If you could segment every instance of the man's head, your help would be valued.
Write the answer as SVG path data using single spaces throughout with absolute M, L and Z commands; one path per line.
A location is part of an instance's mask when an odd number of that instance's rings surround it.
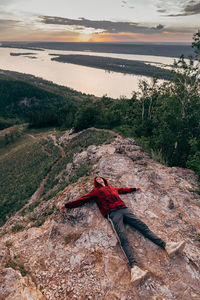
M 105 186 L 105 183 L 103 179 L 99 176 L 98 175 L 95 179 L 97 180 L 95 181 L 104 186 Z

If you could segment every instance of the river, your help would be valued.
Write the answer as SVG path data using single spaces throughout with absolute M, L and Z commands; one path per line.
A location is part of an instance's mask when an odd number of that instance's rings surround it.
M 150 82 L 151 78 L 144 76 L 125 74 L 114 72 L 109 72 L 104 70 L 72 64 L 59 62 L 50 60 L 53 57 L 48 54 L 83 54 L 127 59 L 144 61 L 152 64 L 156 63 L 160 66 L 173 64 L 174 58 L 157 56 L 137 55 L 126 54 L 104 53 L 99 53 L 86 51 L 82 52 L 78 51 L 70 51 L 46 50 L 42 51 L 0 47 L 0 69 L 29 74 L 51 81 L 57 84 L 66 86 L 87 94 L 93 94 L 100 97 L 106 95 L 113 98 L 126 97 L 131 97 L 133 91 L 137 91 L 138 89 L 139 80 L 146 80 Z M 33 53 L 33 55 L 27 55 L 11 56 L 9 52 L 16 53 Z

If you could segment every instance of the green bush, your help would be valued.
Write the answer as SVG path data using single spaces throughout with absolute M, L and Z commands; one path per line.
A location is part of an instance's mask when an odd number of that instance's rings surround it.
M 190 153 L 187 159 L 186 166 L 191 169 L 195 171 L 198 175 L 200 178 L 200 144 L 199 140 L 196 139 L 198 138 L 193 138 L 189 140 L 190 148 Z
M 31 212 L 33 212 L 34 208 L 38 206 L 41 202 L 39 201 L 35 201 L 35 202 L 31 204 L 28 206 L 28 210 Z
M 17 224 L 15 225 L 11 228 L 12 233 L 13 232 L 17 232 L 23 230 L 25 227 L 24 226 L 20 224 Z
M 6 263 L 6 268 L 12 268 L 12 269 L 20 271 L 20 272 L 23 277 L 27 275 L 28 274 L 30 273 L 26 270 L 26 269 L 23 262 L 22 263 L 19 259 L 15 258 L 13 259 L 9 258 Z
M 41 218 L 31 225 L 31 227 L 38 227 L 42 226 L 45 221 L 45 218 L 43 217 Z

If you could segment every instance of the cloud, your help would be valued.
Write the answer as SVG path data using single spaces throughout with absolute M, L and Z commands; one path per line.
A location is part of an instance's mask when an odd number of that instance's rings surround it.
M 7 19 L 0 19 L 0 25 L 11 25 L 17 22 L 19 22 L 19 21 Z
M 0 2 L 1 5 L 6 5 L 6 6 L 13 3 L 17 2 L 19 0 L 1 0 L 1 4 Z
M 69 26 L 71 26 L 72 30 L 76 30 L 77 26 L 83 28 L 91 28 L 100 32 L 115 33 L 119 33 L 123 32 L 128 33 L 155 33 L 155 31 L 161 31 L 164 27 L 163 25 L 159 24 L 158 26 L 154 27 L 143 26 L 138 23 L 130 22 L 117 22 L 102 20 L 104 21 L 91 20 L 83 18 L 77 19 L 79 20 L 74 19 L 64 18 L 52 16 L 40 16 L 40 19 L 41 23 L 47 24 L 60 25 L 65 25 L 69 30 Z
M 14 28 L 19 25 L 20 21 L 7 19 L 0 19 L 0 25 L 1 31 L 12 28 Z
M 157 12 L 166 13 L 168 11 L 165 9 L 158 9 Z
M 200 14 L 200 2 L 196 3 L 193 2 L 195 1 L 190 1 L 192 2 L 185 7 L 185 12 L 187 15 L 191 15 Z
M 121 3 L 121 7 L 126 7 L 132 9 L 136 8 L 132 5 L 131 4 L 130 2 L 129 4 L 130 0 L 129 1 L 127 0 L 122 0 Z
M 191 37 L 191 33 L 187 33 L 183 32 L 180 33 L 176 32 L 165 32 L 165 34 L 159 33 L 161 32 L 157 32 L 153 35 L 153 39 L 152 40 L 152 35 L 137 33 L 124 33 L 114 34 L 108 33 L 94 34 L 92 35 L 89 41 L 92 42 L 128 42 L 132 41 L 139 42 L 153 42 L 151 41 L 158 42 L 170 42 L 174 40 L 175 41 L 183 42 L 188 41 Z
M 164 29 L 164 25 L 158 24 L 160 25 L 155 26 L 157 27 L 152 27 L 152 29 L 159 30 L 160 30 Z
M 183 11 L 177 14 L 169 14 L 168 16 L 172 17 L 181 16 L 188 16 L 200 14 L 200 2 L 196 2 L 192 0 L 192 1 L 189 2 L 183 9 Z
M 0 31 L 0 41 L 54 41 L 67 42 L 65 41 L 76 42 L 81 41 L 81 37 L 79 32 L 73 32 L 65 30 L 56 31 L 48 30 L 38 30 L 37 28 L 29 27 L 30 26 L 25 27 L 21 27 L 13 26 L 13 28 L 9 28 L 7 27 Z M 1 21 L 0 23 L 0 28 L 1 26 Z

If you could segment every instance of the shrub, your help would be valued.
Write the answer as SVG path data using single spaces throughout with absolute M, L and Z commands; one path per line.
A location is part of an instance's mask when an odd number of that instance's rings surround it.
M 29 273 L 26 269 L 23 262 L 19 261 L 20 260 L 15 257 L 14 259 L 9 258 L 6 263 L 6 268 L 12 268 L 12 269 L 20 271 L 20 272 L 23 277 L 27 275 Z
M 12 242 L 6 241 L 5 246 L 9 248 L 12 246 Z
M 42 226 L 45 221 L 45 218 L 40 218 L 40 219 L 36 221 L 36 222 L 31 225 L 31 227 L 38 227 Z
M 31 212 L 33 212 L 34 208 L 38 206 L 40 203 L 40 201 L 35 201 L 35 202 L 31 204 L 28 206 L 28 210 Z
M 25 227 L 24 226 L 20 224 L 17 224 L 15 225 L 11 228 L 12 233 L 13 232 L 17 232 L 23 230 Z

